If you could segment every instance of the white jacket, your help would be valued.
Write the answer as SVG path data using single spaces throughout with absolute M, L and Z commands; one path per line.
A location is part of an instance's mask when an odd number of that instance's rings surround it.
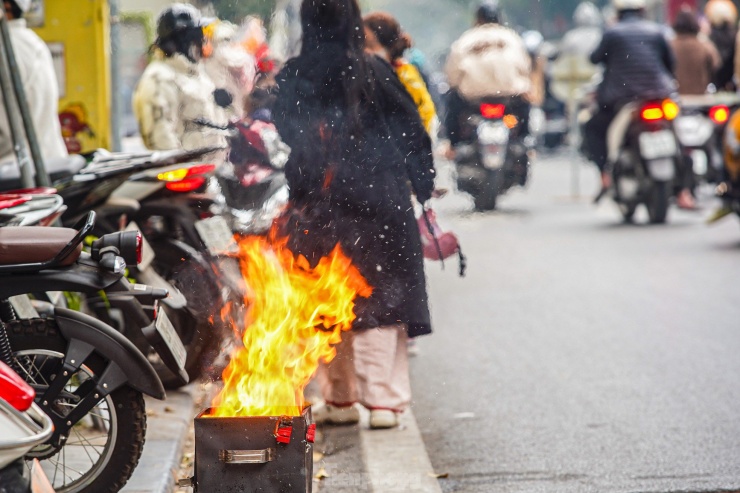
M 530 75 L 531 69 L 531 59 L 520 36 L 512 30 L 497 24 L 486 24 L 472 28 L 465 33 L 452 45 L 445 69 L 450 86 L 458 91 L 465 99 L 474 100 L 489 96 L 501 96 L 524 95 L 530 91 L 531 85 Z
M 224 147 L 226 143 L 223 135 L 217 131 L 203 127 L 194 123 L 195 119 L 202 119 L 219 124 L 225 124 L 225 117 L 222 110 L 215 104 L 213 95 L 215 85 L 205 73 L 201 65 L 193 62 L 183 55 L 178 53 L 168 58 L 159 55 L 145 70 L 136 88 L 133 98 L 133 107 L 145 145 L 150 149 L 159 150 L 182 149 L 190 150 L 199 148 L 217 146 Z
M 9 21 L 10 35 L 23 86 L 42 155 L 48 172 L 59 171 L 54 167 L 64 166 L 64 159 L 68 154 L 62 135 L 58 116 L 59 90 L 51 54 L 47 46 L 36 33 L 27 27 L 25 19 Z M 12 138 L 3 99 L 0 97 L 0 164 L 0 180 L 18 178 L 20 175 L 13 151 Z

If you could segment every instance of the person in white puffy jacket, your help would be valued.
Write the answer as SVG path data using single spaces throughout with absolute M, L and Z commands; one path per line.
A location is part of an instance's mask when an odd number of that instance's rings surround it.
M 532 64 L 530 56 L 521 37 L 513 30 L 501 24 L 502 11 L 497 0 L 484 0 L 477 10 L 475 26 L 466 32 L 453 44 L 445 66 L 445 70 L 451 90 L 445 124 L 452 147 L 460 142 L 460 120 L 464 115 L 465 108 L 471 103 L 488 97 L 512 97 L 512 111 L 526 129 L 530 104 L 527 99 L 532 86 L 531 77 Z
M 173 4 L 159 15 L 157 29 L 158 38 L 155 42 L 155 58 L 146 69 L 137 86 L 133 100 L 134 112 L 138 120 L 140 133 L 147 148 L 157 150 L 185 149 L 189 150 L 208 147 L 225 147 L 226 143 L 222 133 L 197 124 L 196 120 L 201 119 L 218 124 L 225 124 L 224 111 L 215 103 L 215 84 L 207 75 L 202 64 L 204 38 L 203 27 L 207 23 L 202 19 L 199 11 L 188 4 Z
M 31 0 L 5 0 L 4 5 L 8 17 L 9 33 L 31 118 L 47 172 L 52 174 L 64 171 L 70 164 L 59 121 L 58 112 L 59 89 L 51 53 L 48 47 L 34 31 L 29 28 L 22 16 L 31 6 Z M 18 188 L 20 184 L 20 170 L 14 154 L 12 137 L 3 98 L 0 98 L 0 188 Z

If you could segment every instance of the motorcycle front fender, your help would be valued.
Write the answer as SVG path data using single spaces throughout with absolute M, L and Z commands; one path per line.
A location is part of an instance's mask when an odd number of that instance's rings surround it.
M 162 383 L 152 366 L 142 352 L 129 340 L 123 335 L 101 321 L 82 313 L 62 308 L 56 308 L 54 316 L 60 331 L 67 341 L 77 340 L 88 344 L 105 357 L 116 364 L 127 377 L 127 384 L 132 388 L 142 393 L 161 400 L 165 399 L 165 391 Z

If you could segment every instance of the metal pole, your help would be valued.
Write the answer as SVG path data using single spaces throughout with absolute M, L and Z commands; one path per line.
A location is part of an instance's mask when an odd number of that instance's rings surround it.
M 50 186 L 51 182 L 47 173 L 36 135 L 21 79 L 11 40 L 4 6 L 0 3 L 0 37 L 2 38 L 3 50 L 5 57 L 4 65 L 7 66 L 10 77 L 12 91 L 15 96 L 17 106 L 20 113 L 21 121 L 36 172 L 35 183 L 39 186 Z M 30 171 L 27 154 L 16 151 L 16 155 L 21 169 L 21 175 L 24 187 L 34 186 L 33 179 L 28 179 L 27 175 Z M 6 87 L 3 90 L 9 121 L 17 120 L 19 115 L 15 113 L 14 109 L 7 105 Z M 13 128 L 12 122 L 11 127 L 16 148 L 21 148 L 25 150 L 25 146 L 20 146 L 20 132 Z
M 123 111 L 120 90 L 120 55 L 121 51 L 120 28 L 119 9 L 118 0 L 109 0 L 110 20 L 111 52 L 111 63 L 110 67 L 111 75 L 111 129 L 112 139 L 111 146 L 113 151 L 121 151 L 122 147 L 121 136 L 121 120 L 123 116 Z
M 10 77 L 10 71 L 8 63 L 6 45 L 6 36 L 0 35 L 0 85 L 8 123 L 13 143 L 13 150 L 19 165 L 22 187 L 27 188 L 34 186 L 33 174 L 31 170 L 32 163 L 28 151 L 24 137 L 23 130 L 23 125 L 17 112 L 17 102 L 14 97 L 13 83 Z M 0 2 L 0 29 L 3 33 L 7 31 L 7 21 L 3 4 Z

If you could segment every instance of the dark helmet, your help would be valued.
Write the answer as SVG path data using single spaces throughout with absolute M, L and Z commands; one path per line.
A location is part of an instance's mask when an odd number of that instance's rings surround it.
M 203 24 L 201 15 L 198 9 L 191 5 L 180 3 L 175 3 L 163 10 L 159 16 L 157 22 L 157 35 L 159 40 L 164 40 L 169 38 L 178 33 L 202 28 Z
M 498 0 L 484 0 L 479 6 L 476 13 L 477 22 L 481 24 L 492 23 L 500 23 L 502 19 L 502 10 Z

